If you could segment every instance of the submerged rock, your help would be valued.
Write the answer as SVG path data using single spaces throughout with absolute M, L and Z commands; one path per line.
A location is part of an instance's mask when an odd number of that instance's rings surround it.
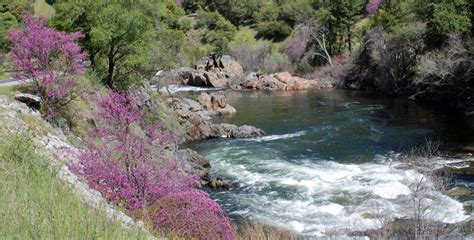
M 457 175 L 474 176 L 474 160 L 469 160 L 471 161 L 465 161 L 451 164 L 447 165 L 437 171 L 441 173 L 441 174 L 448 175 Z
M 465 187 L 455 187 L 447 192 L 447 195 L 453 198 L 461 198 L 463 197 L 472 195 L 473 193 L 469 188 Z
M 208 186 L 214 189 L 230 189 L 232 187 L 233 183 L 232 181 L 228 180 L 221 179 L 219 178 L 215 178 L 217 179 L 210 180 L 208 184 Z

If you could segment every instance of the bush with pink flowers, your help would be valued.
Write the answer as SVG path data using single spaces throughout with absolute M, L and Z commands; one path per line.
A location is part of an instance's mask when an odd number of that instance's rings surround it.
M 380 7 L 381 3 L 382 5 L 383 0 L 370 0 L 367 4 L 365 8 L 366 14 L 372 14 L 376 12 Z
M 50 120 L 58 115 L 61 108 L 71 100 L 75 84 L 74 77 L 84 71 L 84 67 L 80 64 L 83 60 L 84 56 L 79 45 L 75 41 L 84 35 L 78 32 L 69 34 L 55 30 L 46 26 L 43 19 L 34 17 L 28 14 L 22 17 L 24 26 L 9 32 L 9 39 L 11 42 L 11 48 L 10 55 L 16 74 L 17 79 L 24 79 L 33 81 L 36 90 L 43 99 L 43 105 L 45 108 L 45 117 Z
M 195 189 L 198 184 L 198 177 L 185 174 L 180 164 L 172 160 L 167 161 L 159 159 L 158 150 L 176 141 L 174 137 L 158 124 L 151 124 L 143 119 L 144 111 L 139 104 L 142 100 L 140 94 L 130 92 L 129 95 L 110 90 L 107 95 L 99 98 L 97 102 L 98 109 L 96 123 L 97 127 L 91 131 L 88 150 L 81 154 L 79 163 L 72 165 L 74 171 L 86 178 L 91 187 L 101 192 L 108 200 L 133 212 L 139 212 L 143 209 L 152 209 L 156 206 L 161 206 L 157 212 L 152 214 L 153 226 L 160 231 L 169 231 L 187 237 L 192 237 L 200 239 L 232 239 L 235 234 L 222 208 L 203 191 Z
M 200 239 L 211 240 L 213 239 L 228 240 L 236 239 L 236 235 L 228 220 L 221 206 L 209 198 L 208 194 L 203 191 L 194 189 L 189 191 L 172 193 L 161 199 L 153 206 L 154 212 L 153 222 L 156 227 L 163 231 L 168 231 L 183 237 L 187 237 L 191 236 Z

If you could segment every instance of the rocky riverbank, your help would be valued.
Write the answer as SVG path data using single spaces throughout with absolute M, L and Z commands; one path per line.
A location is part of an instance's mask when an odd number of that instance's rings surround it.
M 211 55 L 200 60 L 194 68 L 180 68 L 168 74 L 164 74 L 162 78 L 159 76 L 155 79 L 159 82 L 169 82 L 159 78 L 175 79 L 177 84 L 193 86 L 239 90 L 263 90 L 267 91 L 282 90 L 300 90 L 330 88 L 333 87 L 331 84 L 325 83 L 316 79 L 307 79 L 291 75 L 289 72 L 283 72 L 271 74 L 265 74 L 257 72 L 244 73 L 242 66 L 228 55 L 219 56 Z

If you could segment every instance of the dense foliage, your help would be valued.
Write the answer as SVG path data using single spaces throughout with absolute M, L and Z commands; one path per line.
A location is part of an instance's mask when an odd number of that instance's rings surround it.
M 346 86 L 381 91 L 395 95 L 407 95 L 416 100 L 434 102 L 440 105 L 467 110 L 474 109 L 474 102 L 470 99 L 474 92 L 474 81 L 471 74 L 474 70 L 472 51 L 473 47 L 473 12 L 474 2 L 465 0 L 450 1 L 440 0 L 425 0 L 421 1 L 402 0 L 398 1 L 384 1 L 376 7 L 368 5 L 370 14 L 360 50 L 354 61 L 355 65 L 345 82 Z

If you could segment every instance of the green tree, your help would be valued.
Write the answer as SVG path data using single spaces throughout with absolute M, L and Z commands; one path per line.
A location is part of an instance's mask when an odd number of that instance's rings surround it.
M 149 17 L 142 13 L 140 9 L 136 8 L 128 9 L 119 4 L 108 4 L 105 8 L 98 13 L 96 17 L 95 23 L 90 32 L 92 46 L 99 51 L 97 53 L 96 71 L 107 86 L 114 88 L 123 88 L 132 83 L 142 78 L 142 74 L 152 71 L 149 61 L 148 55 L 151 49 L 151 43 L 154 39 L 154 35 L 153 26 Z
M 280 18 L 281 14 L 281 8 L 274 2 L 268 2 L 263 6 L 259 12 L 255 13 L 255 18 L 257 22 L 256 31 L 257 29 L 257 37 L 277 41 L 282 41 L 291 34 L 292 30 L 291 26 Z
M 236 27 L 229 21 L 217 12 L 208 12 L 200 9 L 197 13 L 197 22 L 196 26 L 199 28 L 206 29 L 203 38 L 203 43 L 212 45 L 215 53 L 222 54 L 228 52 L 228 44 L 233 38 L 236 32 Z
M 9 30 L 13 27 L 17 26 L 21 19 L 22 15 L 26 12 L 32 11 L 32 7 L 27 0 L 4 0 L 0 5 L 0 53 L 8 51 L 9 42 L 7 36 Z M 1 65 L 1 59 L 0 62 Z
M 354 25 L 363 15 L 363 8 L 365 1 L 363 0 L 336 0 L 330 1 L 321 0 L 313 2 L 313 6 L 317 9 L 316 15 L 317 23 L 328 31 L 328 37 L 329 51 L 331 55 L 340 54 L 346 49 L 345 45 L 351 52 L 352 48 L 352 40 L 353 34 L 352 30 Z
M 432 3 L 429 5 L 428 20 L 427 35 L 426 42 L 429 46 L 434 47 L 442 45 L 448 38 L 448 33 L 467 33 L 471 31 L 472 24 L 471 20 L 472 14 L 469 1 L 465 0 L 457 0 L 453 1 L 440 1 L 436 3 Z
M 142 1 L 133 4 L 125 1 L 121 2 L 105 3 L 101 1 L 88 2 L 71 0 L 55 3 L 56 14 L 49 24 L 56 28 L 67 32 L 79 31 L 83 32 L 85 36 L 80 43 L 87 52 L 91 63 L 90 71 L 111 88 L 124 88 L 153 75 L 157 65 L 152 61 L 153 44 L 156 40 L 156 34 L 157 24 L 166 18 L 167 22 L 163 23 L 177 26 L 178 18 L 172 18 L 174 9 L 166 9 L 166 2 Z
M 31 3 L 30 5 L 30 1 L 26 0 L 3 0 L 0 4 L 0 12 L 5 13 L 5 12 L 9 12 L 18 20 L 20 20 L 24 13 L 27 12 L 32 12 L 33 8 Z
M 6 12 L 4 13 L 0 13 L 0 52 L 6 52 L 8 48 L 9 43 L 8 38 L 8 33 L 11 28 L 17 26 L 18 22 L 14 15 L 13 16 L 10 12 Z

